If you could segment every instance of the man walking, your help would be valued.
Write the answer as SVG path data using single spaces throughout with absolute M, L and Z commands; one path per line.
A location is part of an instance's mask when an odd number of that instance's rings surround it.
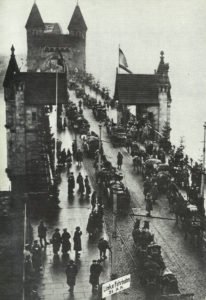
M 45 247 L 47 246 L 47 242 L 46 237 L 47 229 L 43 222 L 44 221 L 40 221 L 40 223 L 38 227 L 38 235 L 40 242 L 41 247 Z M 42 242 L 42 241 L 44 241 L 44 246 Z
M 76 276 L 78 271 L 77 266 L 74 262 L 75 261 L 71 260 L 70 261 L 67 266 L 66 270 L 67 284 L 68 284 L 70 288 L 69 290 L 72 295 L 74 291 L 74 287 L 76 282 Z
M 102 238 L 99 240 L 98 247 L 98 248 L 100 252 L 100 260 L 104 260 L 107 259 L 106 252 L 107 249 L 111 250 L 111 247 L 110 249 L 108 241 L 104 240 L 104 238 Z
M 77 225 L 76 230 L 73 237 L 74 245 L 75 256 L 77 260 L 80 256 L 79 250 L 80 251 L 82 250 L 81 241 L 81 237 L 82 233 L 79 226 L 78 227 Z
M 93 260 L 93 262 L 90 267 L 90 275 L 89 282 L 92 286 L 92 293 L 93 293 L 98 289 L 99 285 L 99 278 L 102 271 L 102 267 L 99 260 L 99 263 L 97 260 Z
M 121 170 L 121 168 L 123 161 L 123 156 L 119 150 L 117 157 L 117 165 L 119 170 Z

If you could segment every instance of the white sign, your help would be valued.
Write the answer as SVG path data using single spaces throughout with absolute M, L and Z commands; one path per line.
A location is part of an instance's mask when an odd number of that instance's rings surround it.
M 116 293 L 118 293 L 130 287 L 131 279 L 131 274 L 121 277 L 114 280 L 103 284 L 102 287 L 102 298 L 104 298 L 112 295 Z

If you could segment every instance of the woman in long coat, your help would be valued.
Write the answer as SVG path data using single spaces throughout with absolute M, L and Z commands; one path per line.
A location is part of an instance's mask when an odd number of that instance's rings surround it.
M 82 233 L 79 226 L 77 228 L 76 226 L 76 231 L 75 231 L 73 239 L 74 243 L 74 247 L 76 258 L 78 258 L 80 256 L 79 251 L 83 250 L 82 249 L 81 244 L 81 237 Z
M 118 151 L 117 160 L 118 169 L 122 169 L 121 168 L 123 161 L 123 156 L 120 151 L 119 153 Z

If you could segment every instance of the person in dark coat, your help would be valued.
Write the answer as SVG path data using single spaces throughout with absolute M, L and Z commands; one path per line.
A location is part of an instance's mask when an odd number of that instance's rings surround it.
M 34 243 L 31 250 L 32 256 L 32 264 L 35 271 L 36 272 L 40 271 L 40 268 L 42 264 L 41 259 L 41 249 L 40 245 L 39 245 L 37 240 L 34 240 Z
M 76 159 L 78 163 L 78 167 L 79 165 L 80 167 L 83 160 L 83 154 L 81 150 L 79 148 L 76 155 Z
M 117 163 L 118 169 L 122 169 L 121 168 L 123 161 L 123 156 L 119 150 L 117 157 Z
M 71 235 L 70 236 L 69 231 L 68 233 L 66 227 L 64 230 L 63 228 L 63 233 L 61 237 L 62 245 L 62 253 L 65 254 L 69 251 L 71 250 L 71 245 L 70 241 Z
M 68 191 L 69 195 L 72 195 L 73 193 L 73 191 L 75 187 L 75 181 L 74 176 L 72 171 L 69 175 L 68 180 Z
M 59 232 L 59 230 L 60 229 L 56 228 L 51 240 L 51 241 L 53 245 L 53 252 L 56 256 L 57 255 L 61 245 L 61 236 Z
M 77 142 L 75 141 L 73 141 L 72 145 L 73 159 L 76 159 L 77 149 Z
M 40 223 L 38 227 L 38 235 L 40 242 L 41 247 L 45 247 L 47 246 L 47 242 L 46 237 L 47 229 L 43 222 L 44 221 L 40 221 Z M 44 246 L 43 244 L 42 240 L 43 242 L 44 240 Z
M 86 188 L 88 184 L 89 186 L 89 180 L 88 175 L 86 175 L 84 180 L 85 188 Z
M 107 259 L 106 252 L 107 249 L 111 250 L 111 247 L 110 249 L 108 241 L 103 238 L 102 237 L 99 241 L 98 246 L 98 248 L 100 252 L 100 260 L 104 260 Z
M 72 154 L 69 148 L 68 147 L 67 154 L 67 159 L 70 158 L 71 158 Z
M 83 250 L 82 249 L 81 244 L 81 237 L 82 233 L 79 226 L 77 228 L 76 226 L 76 231 L 75 231 L 73 239 L 74 243 L 74 245 L 75 255 L 76 259 L 80 257 L 80 255 L 79 251 Z
M 150 177 L 146 177 L 146 180 L 145 180 L 143 185 L 144 189 L 145 201 L 146 199 L 147 192 L 148 194 L 150 192 L 152 187 L 152 183 L 150 179 L 148 178 Z
M 82 195 L 84 192 L 84 182 L 83 177 L 80 172 L 77 178 L 77 182 L 79 185 L 79 191 Z
M 68 284 L 70 288 L 69 290 L 72 295 L 74 291 L 74 287 L 76 282 L 76 276 L 78 271 L 77 266 L 74 262 L 75 261 L 71 260 L 70 261 L 67 266 L 66 270 L 67 284 Z
M 64 166 L 65 165 L 67 157 L 66 151 L 65 148 L 64 148 L 61 153 L 61 162 Z
M 86 187 L 86 198 L 88 201 L 91 193 L 91 189 L 90 185 L 86 185 L 85 189 Z
M 97 201 L 97 192 L 95 191 L 93 191 L 91 198 L 92 211 L 93 209 L 94 211 Z
M 100 263 L 98 261 L 94 260 L 93 261 L 90 267 L 90 275 L 89 282 L 92 286 L 92 293 L 94 293 L 95 289 L 97 289 L 99 286 L 99 278 L 102 271 L 102 267 Z
M 96 231 L 93 212 L 89 215 L 87 226 L 86 229 L 87 233 L 88 231 L 89 237 L 90 237 L 94 235 Z

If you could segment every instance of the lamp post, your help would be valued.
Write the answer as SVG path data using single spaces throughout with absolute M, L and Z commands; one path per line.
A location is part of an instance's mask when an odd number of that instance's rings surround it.
M 58 128 L 57 130 L 58 126 L 58 72 L 56 69 L 56 95 L 55 100 L 56 110 L 56 114 L 55 118 L 56 116 L 55 124 L 56 122 L 55 135 L 55 152 L 54 157 L 55 155 L 54 160 L 54 169 L 56 169 L 57 155 L 57 132 Z
M 101 141 L 101 132 L 102 126 L 103 125 L 99 124 L 99 147 L 98 162 L 98 171 L 102 170 L 101 169 L 101 146 L 102 148 Z
M 203 126 L 204 128 L 204 134 L 203 149 L 203 160 L 202 167 L 201 182 L 201 196 L 203 200 L 204 203 L 204 185 L 205 175 L 204 177 L 205 173 L 204 175 L 205 171 L 205 153 L 206 147 L 205 149 L 206 137 L 206 121 Z
M 118 248 L 117 241 L 118 243 L 117 238 L 117 197 L 118 193 L 116 189 L 113 189 L 113 221 L 112 238 L 112 246 L 111 263 L 111 280 L 113 280 L 117 278 L 118 277 L 116 269 L 117 261 L 117 246 Z M 113 300 L 117 300 L 117 294 L 113 294 L 112 297 Z

